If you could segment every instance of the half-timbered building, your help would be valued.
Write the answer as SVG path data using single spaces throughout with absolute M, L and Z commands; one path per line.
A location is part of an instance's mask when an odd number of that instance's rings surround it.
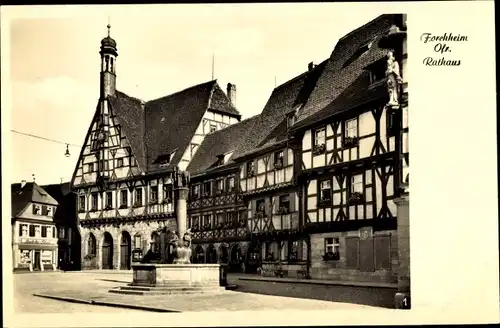
M 408 164 L 408 112 L 406 91 L 396 103 L 392 103 L 387 82 L 391 77 L 387 66 L 394 64 L 388 51 L 379 47 L 378 43 L 391 27 L 402 25 L 402 15 L 382 15 L 339 40 L 309 101 L 299 112 L 297 120 L 292 129 L 295 138 L 300 141 L 300 169 L 298 180 L 303 192 L 302 202 L 304 219 L 304 231 L 309 234 L 309 274 L 312 278 L 321 279 L 395 282 L 397 278 L 397 211 L 393 200 L 397 195 L 403 177 L 407 176 Z M 402 67 L 406 66 L 406 48 L 401 44 L 392 52 Z M 398 73 L 406 82 L 405 74 Z
M 82 251 L 82 264 L 84 268 L 130 269 L 132 253 L 136 260 L 148 255 L 153 260 L 161 256 L 160 241 L 166 235 L 158 234 L 159 229 L 175 231 L 174 204 L 171 172 L 175 166 L 185 170 L 206 135 L 240 121 L 241 116 L 227 96 L 215 80 L 203 83 L 164 97 L 146 102 L 116 90 L 116 63 L 118 54 L 115 40 L 108 35 L 101 42 L 100 97 L 74 172 L 71 185 L 77 197 L 77 205 Z M 231 86 L 231 92 L 235 92 L 235 88 Z
M 239 147 L 234 156 L 235 160 L 239 165 L 239 189 L 247 209 L 248 244 L 245 248 L 244 259 L 245 272 L 250 273 L 260 272 L 264 275 L 274 275 L 279 274 L 295 276 L 304 274 L 307 254 L 307 250 L 300 228 L 299 195 L 297 191 L 295 175 L 296 169 L 295 144 L 288 139 L 288 132 L 295 118 L 295 114 L 306 102 L 325 66 L 326 62 L 316 66 L 311 63 L 306 72 L 275 88 L 247 140 Z
M 188 167 L 191 177 L 190 193 L 188 206 L 189 226 L 193 235 L 193 263 L 219 263 L 227 265 L 230 271 L 241 271 L 243 256 L 243 250 L 248 237 L 248 232 L 246 216 L 247 210 L 239 192 L 239 167 L 231 158 L 239 145 L 246 140 L 253 127 L 260 117 L 255 116 L 207 135 Z

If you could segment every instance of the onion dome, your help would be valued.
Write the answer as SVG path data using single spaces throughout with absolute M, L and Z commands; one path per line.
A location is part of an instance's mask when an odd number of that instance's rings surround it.
M 111 25 L 109 24 L 107 25 L 108 31 L 108 36 L 102 39 L 101 42 L 101 53 L 110 53 L 115 55 L 116 57 L 117 55 L 116 42 L 113 38 L 110 37 L 110 29 Z

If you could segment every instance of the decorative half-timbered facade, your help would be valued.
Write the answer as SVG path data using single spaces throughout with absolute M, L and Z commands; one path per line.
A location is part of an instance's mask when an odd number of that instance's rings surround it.
M 322 279 L 393 282 L 397 280 L 397 255 L 396 206 L 393 200 L 398 194 L 399 187 L 408 169 L 408 127 L 406 99 L 397 105 L 391 104 L 387 81 L 390 77 L 387 72 L 388 52 L 378 47 L 377 43 L 394 24 L 401 24 L 401 15 L 382 15 L 339 41 L 331 57 L 328 70 L 332 76 L 323 75 L 318 84 L 328 84 L 332 89 L 317 88 L 318 95 L 312 97 L 331 100 L 320 110 L 305 107 L 294 127 L 294 134 L 301 142 L 301 171 L 299 175 L 300 184 L 304 191 L 303 203 L 304 229 L 310 236 L 310 277 Z
M 162 252 L 167 252 L 167 260 L 169 250 L 160 249 L 160 242 L 167 232 L 176 230 L 174 214 L 174 198 L 172 180 L 172 172 L 175 166 L 185 170 L 206 135 L 241 120 L 239 113 L 215 80 L 200 84 L 162 98 L 145 102 L 116 90 L 116 59 L 118 55 L 115 41 L 111 37 L 109 35 L 101 41 L 101 91 L 96 111 L 90 126 L 76 166 L 71 185 L 76 195 L 81 243 L 82 268 L 129 269 L 133 260 L 140 260 L 145 256 L 153 260 L 159 259 Z
M 243 258 L 242 250 L 245 248 L 248 237 L 247 218 L 247 211 L 238 186 L 239 181 L 238 166 L 231 160 L 236 149 L 247 137 L 259 116 L 255 116 L 208 135 L 188 167 L 188 171 L 192 173 L 188 209 L 189 225 L 193 234 L 193 262 L 200 263 L 219 263 L 227 265 L 230 271 L 241 271 Z

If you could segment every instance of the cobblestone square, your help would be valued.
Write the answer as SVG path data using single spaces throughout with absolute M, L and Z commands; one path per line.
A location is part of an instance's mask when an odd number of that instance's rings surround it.
M 112 312 L 129 311 L 140 312 L 140 310 L 127 308 L 124 306 L 135 306 L 144 307 L 143 311 L 170 312 L 201 311 L 231 311 L 254 310 L 288 310 L 292 309 L 303 310 L 366 309 L 378 309 L 369 306 L 300 298 L 266 295 L 233 291 L 226 291 L 219 295 L 162 295 L 152 296 L 111 294 L 107 290 L 131 282 L 132 271 L 94 271 L 92 272 L 54 272 L 14 274 L 14 308 L 16 312 L 27 313 L 61 313 L 84 312 Z M 68 302 L 72 300 L 78 302 L 96 302 L 100 304 L 113 303 L 115 306 L 106 306 Z M 44 295 L 65 299 L 68 301 L 56 300 L 37 296 L 33 294 Z M 230 282 L 238 279 L 230 276 Z

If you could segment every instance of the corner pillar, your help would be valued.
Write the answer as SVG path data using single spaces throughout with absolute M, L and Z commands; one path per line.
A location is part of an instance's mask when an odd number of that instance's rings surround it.
M 410 309 L 410 245 L 409 222 L 409 193 L 407 193 L 394 200 L 394 202 L 397 206 L 397 221 L 398 243 L 398 257 L 399 267 L 397 271 L 398 277 L 398 291 L 395 296 L 395 304 L 398 309 Z

